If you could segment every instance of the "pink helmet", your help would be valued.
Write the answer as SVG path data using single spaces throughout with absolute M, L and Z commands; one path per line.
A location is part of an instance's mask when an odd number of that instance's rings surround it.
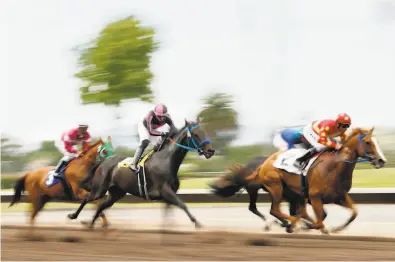
M 157 104 L 154 109 L 154 112 L 156 116 L 164 116 L 168 114 L 168 112 L 167 107 L 163 104 Z

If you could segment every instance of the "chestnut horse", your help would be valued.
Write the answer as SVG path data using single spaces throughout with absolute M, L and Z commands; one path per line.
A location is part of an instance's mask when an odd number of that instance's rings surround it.
M 352 213 L 351 217 L 342 225 L 331 230 L 331 232 L 337 232 L 347 227 L 357 216 L 357 212 L 353 201 L 348 193 L 351 188 L 353 171 L 359 157 L 371 163 L 374 167 L 379 168 L 383 167 L 387 160 L 381 150 L 376 139 L 373 135 L 374 128 L 370 129 L 355 128 L 347 138 L 340 150 L 331 152 L 325 151 L 321 152 L 311 165 L 306 171 L 306 180 L 308 188 L 308 196 L 316 217 L 316 222 L 307 216 L 305 204 L 297 211 L 304 218 L 309 221 L 313 221 L 313 223 L 304 222 L 312 229 L 319 229 L 324 233 L 329 233 L 323 223 L 326 215 L 323 208 L 323 204 L 336 204 L 351 209 Z M 299 176 L 284 169 L 278 168 L 274 165 L 277 159 L 281 160 L 280 156 L 285 152 L 283 150 L 272 155 L 251 174 L 246 177 L 244 183 L 256 184 L 269 193 L 271 197 L 271 209 L 270 214 L 280 220 L 287 228 L 287 232 L 292 232 L 296 224 L 302 218 L 291 215 L 289 216 L 281 212 L 280 205 L 283 200 L 284 189 L 288 188 L 300 197 L 301 193 L 301 180 Z M 235 180 L 233 179 L 229 180 L 234 184 Z
M 101 149 L 105 144 L 103 140 L 99 139 L 78 157 L 69 162 L 64 171 L 64 182 L 55 184 L 51 186 L 46 186 L 47 178 L 49 171 L 55 168 L 51 166 L 43 167 L 30 171 L 18 179 L 14 187 L 14 194 L 13 199 L 9 206 L 10 207 L 19 202 L 23 191 L 27 190 L 29 201 L 32 205 L 30 216 L 30 226 L 34 225 L 35 218 L 39 212 L 47 202 L 54 198 L 60 198 L 72 194 L 71 198 L 74 199 L 76 195 L 78 199 L 83 199 L 88 192 L 88 191 L 80 187 L 80 183 L 88 172 L 96 162 L 98 154 L 103 154 Z M 103 226 L 107 225 L 107 219 L 104 214 L 100 214 L 103 221 Z M 65 182 L 68 188 L 66 188 L 64 184 Z
M 238 164 L 231 165 L 226 172 L 215 180 L 208 183 L 208 185 L 212 190 L 213 193 L 218 196 L 224 198 L 233 196 L 243 188 L 247 191 L 249 198 L 249 203 L 248 210 L 260 218 L 266 222 L 266 218 L 257 208 L 258 191 L 261 189 L 261 186 L 253 181 L 246 181 L 245 178 L 251 174 L 268 159 L 268 156 L 256 156 L 245 164 L 246 165 Z M 289 202 L 289 211 L 290 215 L 301 215 L 312 223 L 314 221 L 303 213 L 305 204 L 303 196 L 291 191 L 285 185 L 283 192 L 283 198 Z M 279 224 L 277 219 L 268 223 L 267 222 L 264 228 L 266 231 L 270 230 L 272 224 Z

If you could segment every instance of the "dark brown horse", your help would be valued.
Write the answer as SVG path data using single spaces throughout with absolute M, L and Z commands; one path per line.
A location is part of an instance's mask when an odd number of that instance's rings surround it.
M 357 211 L 351 198 L 348 193 L 352 185 L 352 175 L 358 158 L 362 158 L 372 163 L 373 167 L 380 168 L 384 166 L 386 160 L 373 134 L 374 127 L 370 130 L 359 128 L 355 128 L 345 141 L 342 148 L 338 151 L 330 152 L 325 151 L 318 156 L 313 164 L 307 171 L 306 180 L 308 187 L 308 196 L 314 211 L 317 220 L 310 224 L 310 228 L 315 229 L 319 229 L 324 233 L 329 233 L 323 223 L 325 216 L 323 205 L 333 203 L 351 209 L 352 213 L 351 217 L 342 225 L 333 229 L 331 232 L 337 232 L 348 226 L 357 217 Z M 272 155 L 250 175 L 245 178 L 248 183 L 257 184 L 270 194 L 272 201 L 271 209 L 270 213 L 288 227 L 286 231 L 291 232 L 300 218 L 293 215 L 289 216 L 281 212 L 280 205 L 283 200 L 285 191 L 288 188 L 300 197 L 301 195 L 301 185 L 299 176 L 274 166 L 275 162 L 283 152 L 277 152 Z M 299 209 L 302 218 L 309 220 L 304 204 Z
M 194 224 L 196 228 L 200 228 L 201 224 L 198 221 L 190 212 L 186 205 L 177 194 L 180 184 L 178 174 L 179 168 L 187 153 L 191 151 L 203 156 L 207 159 L 211 158 L 215 153 L 210 140 L 204 128 L 200 124 L 199 118 L 194 122 L 185 121 L 185 125 L 180 129 L 173 129 L 160 145 L 161 149 L 158 151 L 150 151 L 139 161 L 143 163 L 136 172 L 126 166 L 116 166 L 109 176 L 107 172 L 102 172 L 103 179 L 92 179 L 92 198 L 102 197 L 105 192 L 109 193 L 105 201 L 99 205 L 89 227 L 93 228 L 96 220 L 102 212 L 124 197 L 127 193 L 151 201 L 160 200 L 166 203 L 164 215 L 167 215 L 170 205 L 176 206 L 183 210 Z

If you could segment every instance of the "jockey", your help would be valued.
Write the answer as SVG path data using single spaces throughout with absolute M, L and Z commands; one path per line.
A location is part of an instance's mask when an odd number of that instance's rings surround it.
M 279 133 L 274 137 L 273 142 L 274 146 L 278 148 L 280 150 L 288 150 L 292 148 L 299 147 L 305 148 L 306 147 L 305 142 L 306 141 L 303 136 L 303 129 L 299 128 L 301 129 L 286 128 Z
M 87 131 L 88 125 L 81 124 L 77 127 L 65 132 L 61 136 L 61 141 L 58 141 L 62 144 L 57 143 L 57 147 L 64 155 L 61 159 L 57 165 L 55 170 L 51 171 L 55 178 L 61 175 L 59 173 L 65 164 L 66 164 L 74 158 L 78 157 L 79 153 L 75 147 L 78 144 L 82 144 L 83 151 L 87 149 L 91 140 L 91 134 Z
M 155 130 L 167 124 L 169 129 L 175 129 L 173 122 L 168 112 L 167 107 L 163 104 L 157 104 L 154 109 L 149 111 L 142 121 L 138 125 L 138 132 L 140 144 L 135 153 L 133 161 L 130 167 L 133 170 L 137 170 L 137 163 L 143 153 L 145 149 L 151 141 L 154 145 L 155 151 L 163 138 L 167 136 L 168 132 L 160 132 Z
M 299 168 L 304 169 L 304 166 L 308 159 L 317 153 L 328 147 L 333 148 L 337 150 L 341 148 L 342 144 L 334 140 L 335 137 L 339 137 L 343 143 L 347 135 L 345 133 L 351 124 L 351 119 L 346 113 L 340 113 L 335 120 L 331 119 L 327 119 L 319 121 L 315 121 L 308 125 L 303 128 L 303 134 L 307 141 L 311 144 L 312 148 L 307 151 L 303 156 L 297 159 L 294 165 Z

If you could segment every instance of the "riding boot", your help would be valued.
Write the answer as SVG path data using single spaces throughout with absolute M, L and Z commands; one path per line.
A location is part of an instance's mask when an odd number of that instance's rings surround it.
M 53 172 L 53 176 L 59 178 L 60 176 L 60 174 L 59 174 L 62 169 L 67 162 L 66 162 L 63 157 L 58 163 Z
M 135 171 L 137 170 L 137 164 L 142 155 L 144 151 L 147 146 L 145 143 L 142 143 L 137 149 L 135 153 L 133 161 L 131 165 L 130 166 L 131 169 Z
M 318 152 L 316 148 L 315 147 L 311 148 L 302 156 L 295 160 L 294 166 L 300 168 L 302 170 L 304 169 L 308 159 Z

